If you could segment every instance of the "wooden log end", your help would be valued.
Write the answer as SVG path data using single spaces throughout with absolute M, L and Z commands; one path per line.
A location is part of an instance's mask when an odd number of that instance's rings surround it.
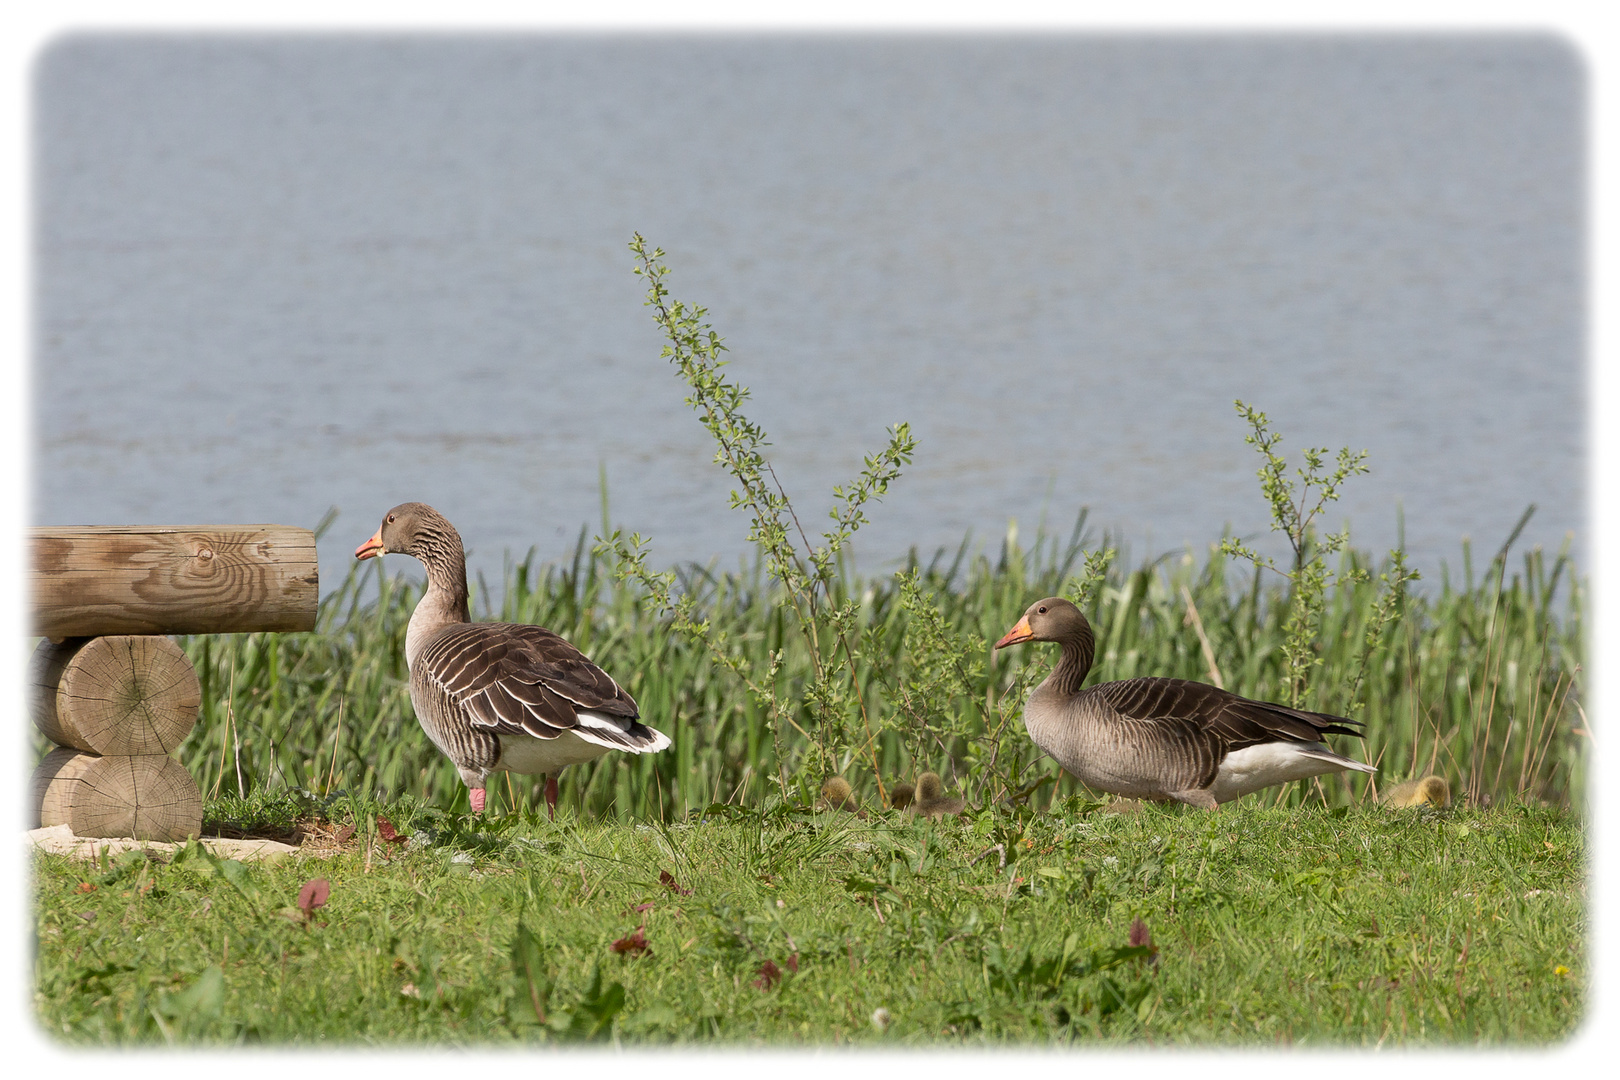
M 175 759 L 157 755 L 100 757 L 61 748 L 49 755 L 35 771 L 33 787 L 35 827 L 66 824 L 76 836 L 94 838 L 130 838 L 155 841 L 176 842 L 201 835 L 202 799 L 199 788 L 187 770 Z
M 72 797 L 80 777 L 98 758 L 94 755 L 82 753 L 70 747 L 58 747 L 47 755 L 33 771 L 30 786 L 30 828 L 46 827 L 70 824 Z
M 71 639 L 60 644 L 41 643 L 32 663 L 34 693 L 33 714 L 37 728 L 55 743 L 104 756 L 164 755 L 176 750 L 195 725 L 201 701 L 200 683 L 190 660 L 176 643 L 164 636 L 118 635 L 105 637 Z

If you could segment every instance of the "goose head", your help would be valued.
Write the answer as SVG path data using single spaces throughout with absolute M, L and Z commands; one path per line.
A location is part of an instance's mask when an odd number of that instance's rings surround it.
M 1032 604 L 1012 629 L 995 644 L 996 649 L 1028 641 L 1066 642 L 1080 640 L 1090 636 L 1089 624 L 1076 605 L 1062 597 L 1048 597 Z
M 385 516 L 378 530 L 355 551 L 355 558 L 363 560 L 391 553 L 408 554 L 427 564 L 434 554 L 450 546 L 446 541 L 454 538 L 454 547 L 460 550 L 459 535 L 451 524 L 432 507 L 420 502 L 407 502 L 394 507 Z

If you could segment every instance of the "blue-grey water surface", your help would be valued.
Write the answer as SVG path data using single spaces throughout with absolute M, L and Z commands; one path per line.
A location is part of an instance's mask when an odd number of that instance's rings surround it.
M 1568 45 L 1540 36 L 106 36 L 63 37 L 41 55 L 36 73 L 36 343 L 33 517 L 38 523 L 316 522 L 330 505 L 342 515 L 321 546 L 323 585 L 333 586 L 387 507 L 410 498 L 433 502 L 464 533 L 476 567 L 498 575 L 503 551 L 561 557 L 584 524 L 599 529 L 599 469 L 606 469 L 614 523 L 652 536 L 655 564 L 741 554 L 747 521 L 726 506 L 730 486 L 666 361 L 625 244 L 636 229 L 667 250 L 675 295 L 706 306 L 774 446 L 775 467 L 811 525 L 897 420 L 913 424 L 919 452 L 856 545 L 864 570 L 974 534 L 995 545 L 1012 519 L 1066 530 L 1081 504 L 1140 556 L 1264 529 L 1267 519 L 1234 397 L 1266 409 L 1295 453 L 1304 445 L 1367 447 L 1373 474 L 1350 481 L 1327 524 L 1349 518 L 1359 546 L 1389 546 L 1403 506 L 1406 542 L 1421 569 L 1458 564 L 1463 535 L 1494 552 L 1528 502 L 1540 507 L 1523 540 L 1553 548 L 1584 525 L 1583 72 Z

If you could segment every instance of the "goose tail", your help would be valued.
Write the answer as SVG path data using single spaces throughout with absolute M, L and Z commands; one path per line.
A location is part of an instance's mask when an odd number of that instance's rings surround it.
M 574 733 L 583 740 L 612 749 L 636 753 L 651 753 L 661 751 L 672 744 L 668 735 L 639 722 L 592 711 L 581 710 L 577 713 Z

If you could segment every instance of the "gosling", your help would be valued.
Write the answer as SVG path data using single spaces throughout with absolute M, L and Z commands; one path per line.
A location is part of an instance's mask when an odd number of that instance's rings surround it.
M 821 788 L 818 809 L 853 811 L 857 810 L 857 804 L 853 796 L 851 785 L 842 776 L 833 776 L 825 780 Z
M 1449 785 L 1442 776 L 1431 775 L 1418 779 L 1408 780 L 1396 785 L 1387 792 L 1380 801 L 1385 805 L 1396 808 L 1409 808 L 1427 805 L 1439 808 L 1449 806 L 1451 799 Z
M 945 816 L 959 814 L 965 807 L 965 800 L 960 797 L 947 797 L 943 795 L 943 783 L 938 774 L 926 772 L 919 775 L 915 790 L 915 797 L 912 807 L 916 814 L 938 820 Z
M 899 782 L 890 790 L 890 804 L 893 809 L 902 810 L 911 805 L 915 800 L 915 788 L 911 783 Z

